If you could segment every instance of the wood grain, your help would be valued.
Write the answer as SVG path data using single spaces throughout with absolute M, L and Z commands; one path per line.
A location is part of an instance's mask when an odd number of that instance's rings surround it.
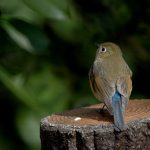
M 104 109 L 103 113 L 98 111 L 103 107 L 103 104 L 98 104 L 87 107 L 80 108 L 67 111 L 62 113 L 54 114 L 45 118 L 41 120 L 41 130 L 40 128 L 41 136 L 41 146 L 42 150 L 53 150 L 61 149 L 78 150 L 83 149 L 88 150 L 119 149 L 123 150 L 128 149 L 133 150 L 131 149 L 141 150 L 139 149 L 145 150 L 150 149 L 150 100 L 140 99 L 142 100 L 130 100 L 126 111 L 124 116 L 125 120 L 125 128 L 123 132 L 118 133 L 114 132 L 113 121 L 113 117 L 109 115 L 106 109 Z
M 48 121 L 51 123 L 61 124 L 72 125 L 81 125 L 79 126 L 86 125 L 97 125 L 104 124 L 102 125 L 112 124 L 113 122 L 113 117 L 109 115 L 109 114 L 105 108 L 103 113 L 98 112 L 100 111 L 100 110 L 103 106 L 103 104 L 96 104 L 98 105 L 94 105 L 87 107 L 80 108 L 76 109 L 61 113 L 56 114 L 48 117 Z M 126 111 L 124 116 L 125 122 L 126 123 L 128 123 L 136 120 L 141 119 L 145 117 L 150 116 L 150 100 L 130 100 Z M 76 118 L 80 116 L 81 120 L 75 121 L 75 117 Z

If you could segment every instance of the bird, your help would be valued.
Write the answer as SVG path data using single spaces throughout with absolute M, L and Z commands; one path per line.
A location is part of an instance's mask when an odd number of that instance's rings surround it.
M 129 99 L 131 94 L 132 88 L 132 72 L 131 70 L 124 59 L 122 55 L 122 51 L 118 45 L 112 42 L 105 42 L 98 45 L 98 49 L 97 49 L 95 58 L 94 62 L 91 67 L 89 72 L 89 76 L 90 86 L 92 91 L 94 95 L 99 101 L 103 102 L 107 109 L 110 115 L 113 116 L 114 120 L 114 130 L 119 132 L 124 130 L 124 125 L 125 127 L 124 120 L 124 113 L 127 107 Z

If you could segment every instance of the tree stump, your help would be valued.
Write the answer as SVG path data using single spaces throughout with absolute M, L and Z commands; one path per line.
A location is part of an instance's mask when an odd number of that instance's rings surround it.
M 99 111 L 103 106 L 103 104 L 92 105 L 92 106 L 80 108 L 61 113 L 51 115 L 41 120 L 40 134 L 41 140 L 41 149 L 44 150 L 115 150 L 150 150 L 150 100 L 130 100 L 127 109 L 125 113 L 125 127 L 124 131 L 120 132 L 114 132 L 113 118 L 108 113 L 106 109 L 100 113 Z

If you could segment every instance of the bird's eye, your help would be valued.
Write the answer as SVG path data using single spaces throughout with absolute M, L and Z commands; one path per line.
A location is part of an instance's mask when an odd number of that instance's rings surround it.
M 102 47 L 101 50 L 101 52 L 106 52 L 106 48 L 104 47 Z

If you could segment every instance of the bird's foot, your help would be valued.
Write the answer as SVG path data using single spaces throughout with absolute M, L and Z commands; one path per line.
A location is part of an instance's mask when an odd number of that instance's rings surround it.
M 104 108 L 106 105 L 104 103 L 103 107 L 98 110 L 98 113 L 103 114 L 104 114 Z

